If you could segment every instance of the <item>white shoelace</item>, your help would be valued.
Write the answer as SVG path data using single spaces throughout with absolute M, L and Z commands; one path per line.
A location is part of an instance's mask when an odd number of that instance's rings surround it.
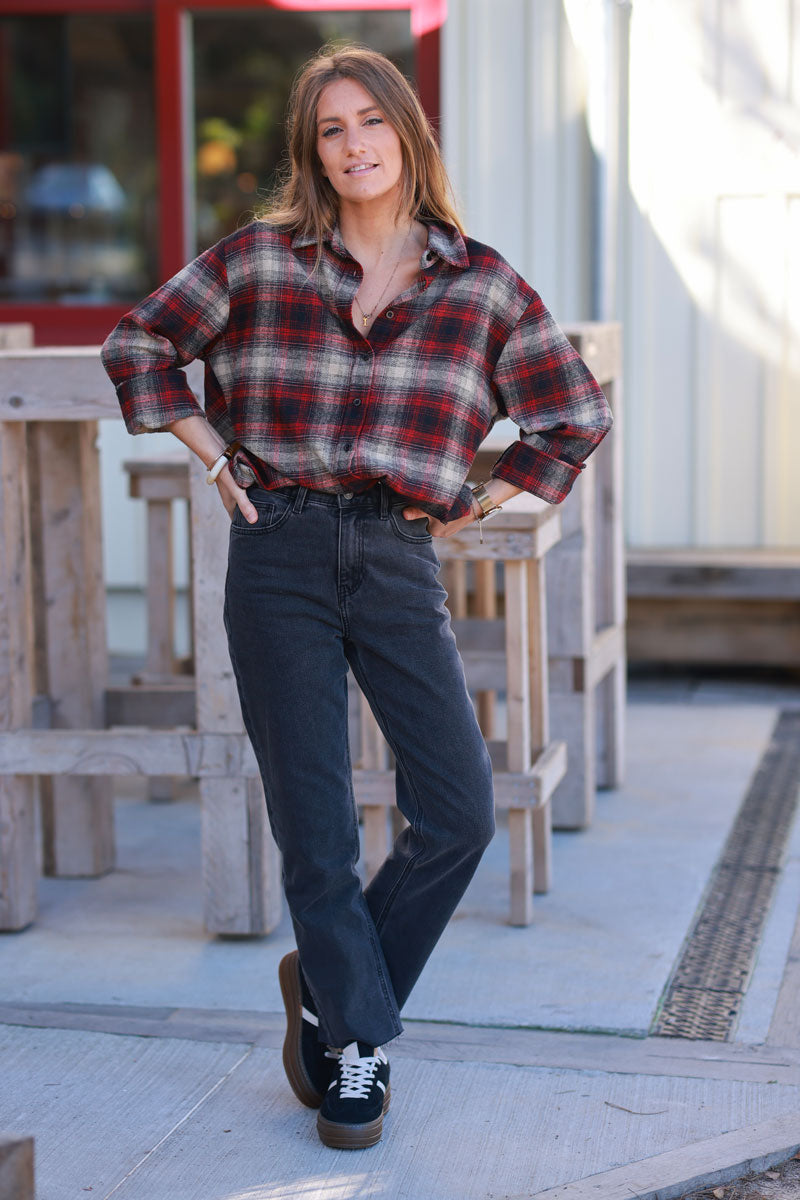
M 339 1094 L 342 1099 L 351 1099 L 368 1098 L 374 1079 L 375 1073 L 380 1063 L 388 1061 L 382 1049 L 378 1047 L 374 1056 L 359 1057 L 357 1043 L 352 1043 L 344 1048 L 339 1055 L 330 1054 L 325 1056 L 340 1057 L 341 1085 Z M 333 1080 L 331 1086 L 335 1086 L 337 1081 Z

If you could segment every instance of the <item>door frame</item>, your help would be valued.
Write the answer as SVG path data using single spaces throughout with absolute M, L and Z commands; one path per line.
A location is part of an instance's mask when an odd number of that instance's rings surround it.
M 167 280 L 193 257 L 192 233 L 193 183 L 192 164 L 193 146 L 191 103 L 191 15 L 204 10 L 248 10 L 267 8 L 299 12 L 409 10 L 414 41 L 417 84 L 422 103 L 437 132 L 440 118 L 440 29 L 446 17 L 447 0 L 0 0 L 0 16 L 19 16 L 91 13 L 152 13 L 154 20 L 154 71 L 159 229 L 158 265 L 160 281 Z M 0 321 L 33 323 L 36 345 L 93 344 L 99 342 L 127 310 L 129 305 L 22 304 L 0 301 Z

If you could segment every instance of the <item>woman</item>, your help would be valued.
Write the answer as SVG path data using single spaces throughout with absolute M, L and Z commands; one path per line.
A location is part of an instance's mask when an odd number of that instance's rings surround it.
M 295 83 L 289 113 L 291 173 L 272 212 L 221 240 L 123 318 L 102 349 L 130 432 L 169 429 L 203 461 L 232 520 L 224 619 L 244 717 L 262 775 L 273 834 L 283 854 L 284 886 L 299 948 L 279 964 L 288 1025 L 283 1059 L 291 1086 L 302 1103 L 318 1109 L 318 1133 L 328 1146 L 357 1149 L 378 1142 L 389 1097 L 389 1066 L 383 1046 L 401 1032 L 399 1012 L 475 871 L 494 828 L 490 761 L 470 702 L 449 622 L 433 543 L 491 515 L 523 488 L 557 504 L 611 424 L 604 396 L 535 293 L 494 250 L 464 238 L 432 132 L 410 85 L 386 58 L 363 48 L 327 50 L 307 64 Z M 397 805 L 409 822 L 373 881 L 362 891 L 357 874 L 358 836 L 347 737 L 347 665 L 372 707 L 397 761 Z M 513 417 L 522 434 L 475 492 L 465 482 L 476 450 L 496 418 Z M 194 399 L 180 368 L 196 356 L 206 361 L 205 414 Z

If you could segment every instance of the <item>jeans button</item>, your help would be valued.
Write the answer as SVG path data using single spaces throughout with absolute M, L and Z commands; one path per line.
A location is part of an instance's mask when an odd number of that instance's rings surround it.
M 343 494 L 343 498 L 344 498 L 348 500 L 353 498 L 354 493 L 351 492 L 347 492 Z

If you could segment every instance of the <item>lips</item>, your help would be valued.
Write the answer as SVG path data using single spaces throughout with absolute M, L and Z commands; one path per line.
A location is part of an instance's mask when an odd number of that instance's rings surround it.
M 354 175 L 364 174 L 375 168 L 378 165 L 374 163 L 360 163 L 346 169 L 344 173 Z

